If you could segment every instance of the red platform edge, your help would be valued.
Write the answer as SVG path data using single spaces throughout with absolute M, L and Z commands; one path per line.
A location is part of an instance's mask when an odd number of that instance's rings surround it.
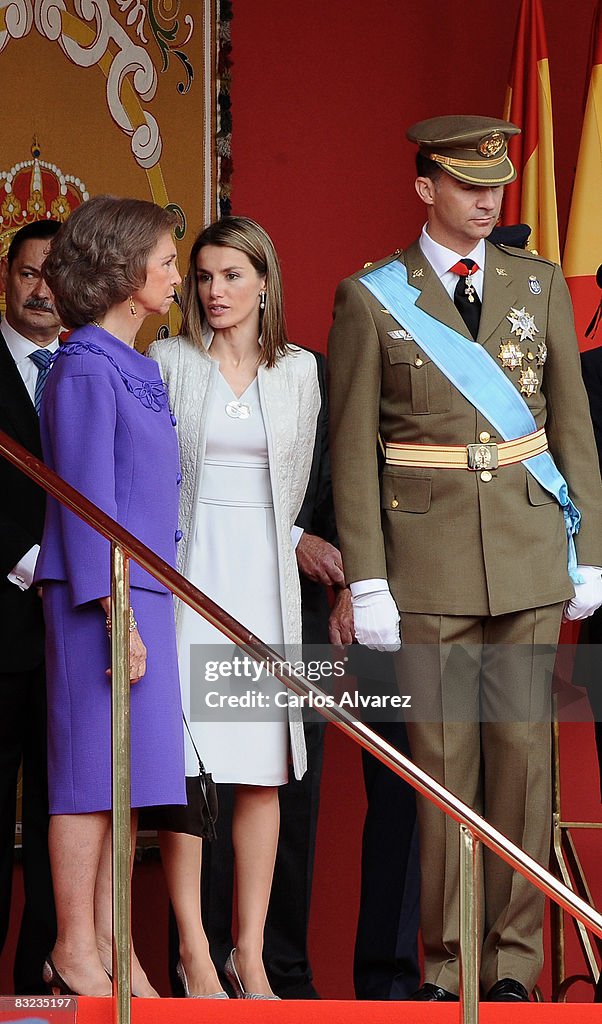
M 168 998 L 157 1000 L 132 1000 L 132 1024 L 355 1024 L 461 1024 L 460 1007 L 455 1004 L 441 1004 L 401 1002 L 374 1002 L 317 1000 L 268 1002 L 235 1000 L 202 1002 Z M 537 1003 L 515 1005 L 501 1004 L 481 1004 L 479 1017 L 482 1024 L 509 1024 L 514 1021 L 524 1024 L 599 1024 L 602 1020 L 602 1004 L 568 1003 L 563 1004 Z M 77 1024 L 114 1024 L 112 1000 L 83 998 L 78 999 Z

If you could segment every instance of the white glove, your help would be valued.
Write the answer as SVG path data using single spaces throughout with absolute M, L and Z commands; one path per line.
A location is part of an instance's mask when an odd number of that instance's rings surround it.
M 578 565 L 577 570 L 585 582 L 574 585 L 575 591 L 575 596 L 564 604 L 563 620 L 571 621 L 584 619 L 592 615 L 602 604 L 602 568 L 588 565 Z
M 366 581 L 361 581 L 351 584 L 355 636 L 359 643 L 373 649 L 393 651 L 398 650 L 401 645 L 399 623 L 400 619 L 397 607 L 385 581 L 378 581 L 380 588 L 363 593 L 362 589 Z

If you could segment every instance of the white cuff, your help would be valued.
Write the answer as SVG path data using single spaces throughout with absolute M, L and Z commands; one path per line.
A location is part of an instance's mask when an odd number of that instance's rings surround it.
M 305 532 L 303 528 L 293 525 L 291 528 L 291 538 L 293 549 L 297 550 L 296 549 L 303 534 Z
M 373 578 L 371 579 L 356 581 L 350 584 L 350 590 L 353 597 L 359 597 L 368 594 L 380 592 L 389 592 L 388 580 L 384 579 Z
M 37 559 L 40 549 L 40 545 L 36 544 L 21 558 L 17 564 L 8 575 L 7 579 L 23 591 L 28 589 L 32 586 Z

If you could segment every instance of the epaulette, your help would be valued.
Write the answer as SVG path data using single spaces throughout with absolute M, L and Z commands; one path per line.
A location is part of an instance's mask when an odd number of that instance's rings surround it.
M 379 266 L 384 266 L 398 258 L 402 254 L 403 250 L 402 248 L 398 248 L 391 254 L 375 262 L 371 261 L 366 262 L 363 266 L 362 271 L 359 271 L 360 275 L 363 271 Z
M 500 242 L 491 242 L 490 244 L 506 253 L 510 255 L 528 259 L 543 263 L 552 266 L 556 266 L 555 262 L 540 255 L 537 251 L 514 247 Z

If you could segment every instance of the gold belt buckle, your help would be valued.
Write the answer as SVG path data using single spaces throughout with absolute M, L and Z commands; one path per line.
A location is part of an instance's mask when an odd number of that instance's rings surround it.
M 473 471 L 498 469 L 498 448 L 496 443 L 476 443 L 467 445 L 467 449 L 468 469 Z

